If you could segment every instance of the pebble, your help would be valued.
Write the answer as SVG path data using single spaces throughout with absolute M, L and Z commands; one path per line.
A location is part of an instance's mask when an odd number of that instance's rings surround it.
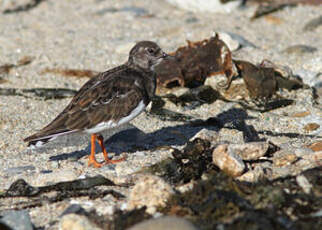
M 206 1 L 194 0 L 166 0 L 170 3 L 178 7 L 188 11 L 195 12 L 210 12 L 214 13 L 216 12 L 225 13 L 229 13 L 234 10 L 238 7 L 240 3 L 238 1 L 228 2 L 224 4 L 219 0 Z
M 237 155 L 241 157 L 244 160 L 256 160 L 265 155 L 268 150 L 269 146 L 270 145 L 266 142 L 249 142 L 251 143 L 239 144 L 230 144 L 228 147 L 228 153 L 232 153 Z
M 304 175 L 299 175 L 296 177 L 296 181 L 298 185 L 302 188 L 304 192 L 308 194 L 310 193 L 313 186 L 312 185 Z
M 235 177 L 241 176 L 240 175 L 244 172 L 246 167 L 244 163 L 240 157 L 236 154 L 228 151 L 229 146 L 226 144 L 222 144 L 217 147 L 213 152 L 213 163 L 218 166 L 218 167 L 229 175 Z
M 16 210 L 12 210 L 8 211 L 5 211 L 0 213 L 1 219 L 0 217 L 0 222 L 4 223 L 5 224 L 14 230 L 34 230 L 33 225 L 31 222 L 29 214 L 27 210 L 15 211 Z
M 100 228 L 99 228 L 91 222 L 89 220 L 87 217 L 81 215 L 71 214 L 67 214 L 69 215 L 64 215 L 60 221 L 60 230 L 100 230 Z
M 298 112 L 291 115 L 293 117 L 298 117 L 296 118 L 301 117 L 305 117 L 311 114 L 309 111 L 305 111 L 301 112 Z
M 315 142 L 311 144 L 308 146 L 307 147 L 311 149 L 315 152 L 320 151 L 322 151 L 322 141 L 317 141 L 319 142 Z
M 148 174 L 138 174 L 138 179 L 135 184 L 130 193 L 128 200 L 128 209 L 140 208 L 146 205 L 147 209 L 146 212 L 152 214 L 156 213 L 156 207 L 160 206 L 163 207 L 166 205 L 166 202 L 174 192 L 171 186 L 167 183 L 160 177 Z
M 316 123 L 310 123 L 306 124 L 303 128 L 305 132 L 311 132 L 316 130 L 321 127 L 320 126 L 320 125 Z
M 162 217 L 154 219 L 150 219 L 137 224 L 127 230 L 165 230 L 169 229 L 174 230 L 197 230 L 197 228 L 192 224 L 188 221 L 182 218 L 171 216 L 164 216 L 166 217 Z

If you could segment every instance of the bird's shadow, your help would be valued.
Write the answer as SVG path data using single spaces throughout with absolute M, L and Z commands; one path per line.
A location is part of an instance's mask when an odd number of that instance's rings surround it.
M 161 146 L 180 146 L 185 144 L 191 138 L 202 129 L 218 131 L 222 128 L 235 129 L 241 131 L 245 142 L 258 141 L 265 141 L 265 138 L 260 138 L 258 134 L 263 134 L 263 132 L 257 130 L 251 125 L 246 124 L 245 120 L 254 119 L 254 117 L 249 116 L 245 110 L 237 108 L 231 108 L 205 121 L 201 120 L 198 120 L 174 126 L 165 127 L 150 133 L 146 133 L 139 129 L 131 125 L 122 130 L 112 134 L 107 131 L 102 135 L 107 137 L 104 143 L 108 152 L 115 153 L 115 155 L 119 155 L 124 152 L 131 153 L 138 151 L 145 151 L 154 149 Z M 49 157 L 50 161 L 54 161 L 70 159 L 78 159 L 90 154 L 91 147 L 88 141 L 88 136 L 84 135 L 76 135 L 78 136 L 67 139 L 65 137 L 63 144 L 59 143 L 60 146 L 77 146 L 82 145 L 87 142 L 87 147 L 83 150 L 60 154 Z M 289 136 L 289 133 L 274 133 L 266 132 L 267 135 L 278 136 Z M 101 152 L 101 148 L 96 143 L 96 153 Z M 302 136 L 304 134 L 295 134 L 291 137 Z M 51 148 L 57 147 L 58 143 L 51 145 Z
M 130 126 L 112 135 L 108 131 L 102 132 L 103 136 L 107 137 L 104 143 L 108 152 L 116 153 L 114 155 L 119 155 L 124 152 L 131 153 L 138 151 L 150 150 L 162 146 L 177 146 L 184 145 L 192 137 L 202 129 L 205 128 L 211 130 L 219 131 L 225 125 L 230 123 L 239 124 L 235 126 L 239 129 L 244 129 L 245 133 L 249 133 L 249 128 L 245 125 L 245 120 L 254 118 L 248 116 L 246 110 L 233 108 L 219 114 L 215 117 L 208 119 L 207 121 L 197 120 L 174 126 L 165 127 L 150 133 L 146 133 L 139 129 L 133 126 Z M 83 150 L 60 154 L 49 157 L 50 161 L 54 161 L 70 159 L 78 159 L 90 154 L 91 149 L 90 142 L 88 142 L 88 136 L 76 135 L 63 138 L 59 141 L 50 145 L 48 148 L 53 148 L 58 145 L 61 146 L 77 146 L 82 145 L 86 142 L 88 143 L 87 147 Z M 101 149 L 96 142 L 96 153 L 101 152 Z

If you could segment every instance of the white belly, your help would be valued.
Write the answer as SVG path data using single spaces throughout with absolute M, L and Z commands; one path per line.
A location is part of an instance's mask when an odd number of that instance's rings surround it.
M 102 122 L 91 128 L 84 130 L 85 132 L 90 134 L 99 133 L 104 130 L 113 128 L 121 125 L 126 123 L 130 121 L 140 114 L 145 108 L 146 107 L 143 101 L 141 101 L 135 109 L 127 116 L 122 118 L 117 122 L 111 120 L 106 122 Z

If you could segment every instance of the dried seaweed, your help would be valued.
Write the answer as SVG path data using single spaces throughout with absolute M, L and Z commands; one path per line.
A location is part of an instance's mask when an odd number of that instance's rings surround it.
M 45 100 L 52 99 L 62 99 L 67 97 L 71 97 L 75 95 L 77 91 L 76 90 L 61 88 L 38 88 L 26 89 L 6 88 L 0 88 L 0 95 L 3 96 L 22 96 L 28 98 L 40 98 Z
M 174 59 L 161 63 L 159 67 L 156 70 L 158 77 L 158 84 L 162 87 L 170 87 L 174 85 L 177 85 L 189 87 L 194 87 L 202 85 L 207 77 L 219 74 L 225 74 L 229 82 L 235 73 L 233 66 L 231 54 L 230 50 L 224 42 L 218 38 L 218 35 L 202 41 L 194 42 L 187 41 L 188 45 L 183 47 L 179 47 L 175 52 L 171 54 L 174 58 Z
M 31 0 L 30 2 L 24 5 L 19 5 L 15 8 L 11 9 L 7 9 L 3 11 L 4 14 L 17 13 L 27 11 L 32 9 L 39 5 L 42 2 L 46 0 Z
M 45 74 L 49 73 L 61 75 L 68 77 L 88 78 L 91 78 L 97 75 L 100 72 L 89 70 L 68 69 L 52 68 L 54 69 L 46 68 L 39 73 L 41 74 Z
M 251 18 L 251 20 L 257 19 L 258 18 L 269 14 L 283 9 L 286 7 L 296 6 L 296 4 L 294 3 L 284 3 L 274 2 L 270 2 L 265 4 L 260 4 L 256 10 L 254 14 Z
M 26 65 L 30 64 L 33 60 L 34 58 L 30 56 L 25 56 L 23 57 L 19 60 L 18 61 L 16 64 L 5 64 L 0 66 L 0 74 L 9 74 L 9 73 L 11 69 Z
M 269 61 L 265 60 L 259 65 L 255 65 L 249 62 L 245 61 L 238 60 L 234 60 L 235 64 L 240 76 L 242 77 L 249 92 L 249 96 L 253 99 L 260 99 L 266 101 L 271 98 L 275 94 L 277 90 L 283 88 L 288 90 L 292 90 L 300 88 L 307 87 L 301 80 L 296 78 L 292 75 L 291 70 L 286 67 L 278 66 L 273 63 Z
M 86 178 L 84 179 L 78 179 L 73 181 L 61 182 L 52 185 L 37 187 L 30 186 L 29 184 L 22 179 L 19 179 L 12 184 L 2 197 L 20 197 L 24 196 L 29 197 L 36 196 L 42 193 L 53 191 L 65 191 L 83 190 L 92 188 L 92 187 L 104 185 L 107 186 L 115 186 L 114 182 L 100 175 Z
M 25 182 L 23 179 L 19 179 L 13 183 L 9 188 L 4 194 L 0 194 L 0 198 L 19 197 L 28 197 L 34 199 L 27 201 L 23 202 L 19 202 L 15 204 L 15 209 L 22 209 L 34 207 L 41 206 L 45 203 L 54 203 L 69 198 L 74 197 L 87 196 L 91 199 L 95 199 L 105 197 L 108 193 L 119 199 L 124 197 L 123 195 L 115 191 L 110 189 L 101 191 L 93 188 L 99 186 L 115 186 L 114 182 L 100 175 L 99 176 L 84 178 L 86 179 L 79 179 L 71 181 L 61 182 L 54 184 L 46 186 L 34 187 Z M 54 191 L 57 193 L 52 197 L 42 196 L 42 194 L 52 192 Z

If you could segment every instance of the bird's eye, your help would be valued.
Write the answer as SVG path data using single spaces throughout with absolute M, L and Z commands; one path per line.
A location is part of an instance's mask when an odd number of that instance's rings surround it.
M 152 48 L 147 48 L 148 53 L 150 54 L 154 54 L 155 50 Z

